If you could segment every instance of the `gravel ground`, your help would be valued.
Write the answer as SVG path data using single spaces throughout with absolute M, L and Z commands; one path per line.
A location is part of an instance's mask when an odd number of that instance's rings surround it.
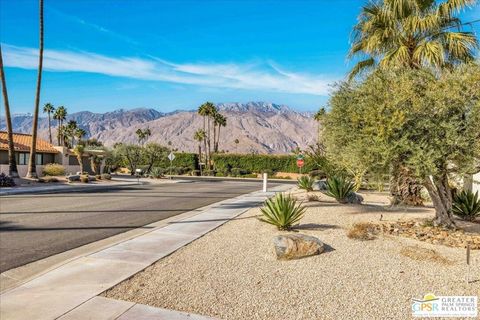
M 345 229 L 358 221 L 377 221 L 382 213 L 384 220 L 433 216 L 433 210 L 428 208 L 388 210 L 367 203 L 387 202 L 386 197 L 373 194 L 364 194 L 367 205 L 341 205 L 322 195 L 320 202 L 306 203 L 309 208 L 301 223 L 302 233 L 318 237 L 329 246 L 327 251 L 321 255 L 293 261 L 277 261 L 273 250 L 272 237 L 281 233 L 272 226 L 256 220 L 261 210 L 253 209 L 156 263 L 150 267 L 106 292 L 107 297 L 226 319 L 411 319 L 411 298 L 422 298 L 424 294 L 431 292 L 437 295 L 480 295 L 480 250 L 472 253 L 473 263 L 470 273 L 477 282 L 466 284 L 465 250 L 430 244 L 406 238 L 394 237 L 383 237 L 370 241 L 360 241 L 347 238 Z M 411 246 L 437 250 L 438 255 L 452 262 L 443 264 L 441 259 L 418 261 L 401 254 L 402 249 Z M 300 191 L 294 191 L 299 198 L 304 197 Z

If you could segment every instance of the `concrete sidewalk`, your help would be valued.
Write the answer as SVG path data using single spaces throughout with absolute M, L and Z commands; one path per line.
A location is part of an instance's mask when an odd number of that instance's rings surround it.
M 292 186 L 281 185 L 266 193 L 258 191 L 224 201 L 188 218 L 172 222 L 165 227 L 157 228 L 145 234 L 117 244 L 97 252 L 78 258 L 4 293 L 0 297 L 0 316 L 1 320 L 12 319 L 145 319 L 201 319 L 207 319 L 202 317 L 195 318 L 185 314 L 140 305 L 130 306 L 117 315 L 118 311 L 118 303 L 111 303 L 94 297 L 184 246 L 251 208 L 260 205 L 268 196 L 273 196 L 275 192 L 285 191 Z M 98 308 L 98 313 L 85 317 L 83 311 L 87 303 L 109 304 Z M 103 311 L 113 309 L 115 314 L 105 315 Z M 170 316 L 162 315 L 162 312 L 171 312 Z M 96 308 L 86 308 L 91 311 Z

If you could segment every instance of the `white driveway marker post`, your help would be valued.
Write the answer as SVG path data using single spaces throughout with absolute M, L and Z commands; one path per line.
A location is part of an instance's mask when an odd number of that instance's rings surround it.
M 263 173 L 263 192 L 267 192 L 267 173 Z

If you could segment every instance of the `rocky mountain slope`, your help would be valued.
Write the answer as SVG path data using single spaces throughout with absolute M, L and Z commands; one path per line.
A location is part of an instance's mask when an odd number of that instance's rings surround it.
M 261 153 L 288 153 L 293 149 L 297 147 L 303 148 L 315 141 L 317 129 L 317 124 L 309 113 L 299 113 L 283 105 L 260 102 L 243 103 L 225 103 L 217 105 L 221 113 L 227 117 L 227 126 L 221 129 L 220 149 L 231 152 L 248 153 L 254 152 Z M 122 109 L 105 113 L 96 113 L 85 111 L 74 113 L 68 116 L 66 121 L 74 119 L 79 126 L 85 129 L 89 138 L 97 138 L 109 147 L 118 142 L 137 143 L 135 132 L 138 128 L 150 128 L 152 135 L 147 142 L 157 142 L 166 145 L 170 140 L 173 146 L 183 151 L 196 151 L 198 143 L 193 140 L 194 131 L 203 127 L 203 119 L 194 111 L 177 111 L 169 113 L 162 113 L 155 110 L 142 108 L 129 110 Z M 31 129 L 32 115 L 16 115 L 12 118 L 14 131 L 29 133 Z M 48 138 L 48 123 L 46 118 L 41 118 L 39 122 L 39 135 L 44 138 Z M 3 117 L 0 121 L 0 130 L 5 130 L 5 122 Z M 53 122 L 52 136 L 56 136 L 56 121 Z M 240 140 L 238 145 L 234 144 L 235 139 Z

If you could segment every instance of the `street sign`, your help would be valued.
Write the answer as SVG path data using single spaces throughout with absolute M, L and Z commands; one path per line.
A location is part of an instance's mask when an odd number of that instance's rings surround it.
M 302 168 L 304 165 L 304 160 L 302 159 L 297 159 L 297 167 Z
M 168 156 L 168 158 L 171 162 L 172 161 L 175 159 L 175 156 L 172 151 Z
M 301 154 L 298 154 L 297 156 L 297 160 L 303 160 L 304 158 L 305 157 Z

